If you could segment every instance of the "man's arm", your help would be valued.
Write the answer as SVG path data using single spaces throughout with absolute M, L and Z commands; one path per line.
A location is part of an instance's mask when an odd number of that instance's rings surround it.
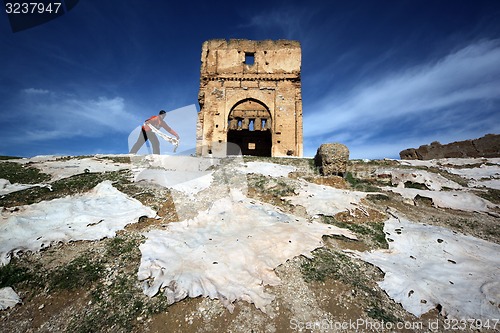
M 176 131 L 171 128 L 164 122 L 163 121 L 162 126 L 166 131 L 174 136 L 178 139 L 180 139 L 180 138 Z

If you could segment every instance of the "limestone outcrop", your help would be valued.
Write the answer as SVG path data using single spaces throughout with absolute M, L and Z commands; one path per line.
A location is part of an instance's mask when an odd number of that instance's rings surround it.
M 470 157 L 474 158 L 479 157 L 500 157 L 500 135 L 493 134 L 489 134 L 480 138 L 471 140 L 459 141 L 443 145 L 436 141 L 428 145 L 423 145 L 416 149 L 412 148 L 406 149 L 400 152 L 400 159 L 414 160 L 416 159 L 423 160 L 427 160 L 441 158 L 465 158 Z

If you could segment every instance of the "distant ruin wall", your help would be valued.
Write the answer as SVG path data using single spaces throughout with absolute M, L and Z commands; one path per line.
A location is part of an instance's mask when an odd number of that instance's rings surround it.
M 455 142 L 443 145 L 438 142 L 434 142 L 429 145 L 421 145 L 418 149 L 412 148 L 406 149 L 400 152 L 400 159 L 406 159 L 413 160 L 417 159 L 422 160 L 427 160 L 441 158 L 455 158 L 478 157 L 500 157 L 500 135 L 493 134 L 489 134 L 478 139 L 468 140 Z

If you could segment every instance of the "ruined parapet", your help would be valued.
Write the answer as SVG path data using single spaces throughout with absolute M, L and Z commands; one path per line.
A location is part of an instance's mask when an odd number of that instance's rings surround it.
M 478 139 L 461 141 L 451 143 L 443 145 L 438 142 L 434 142 L 429 145 L 423 145 L 416 149 L 412 148 L 407 149 L 400 152 L 400 159 L 416 159 L 425 160 L 443 158 L 465 158 L 469 157 L 473 158 L 478 157 L 500 157 L 500 135 L 489 134 Z
M 321 175 L 326 176 L 335 175 L 340 176 L 344 176 L 346 175 L 348 160 L 349 162 L 349 149 L 345 145 L 338 143 L 329 143 L 325 144 L 322 144 L 318 149 L 314 159 L 315 163 L 315 166 L 319 168 Z
M 299 42 L 286 40 L 273 40 L 257 41 L 234 39 L 228 40 L 218 39 L 203 42 L 201 55 L 200 86 L 198 98 L 200 107 L 197 128 L 197 155 L 206 155 L 213 152 L 214 144 L 229 142 L 239 144 L 244 155 L 272 156 L 303 156 L 301 81 L 300 77 L 301 59 L 301 50 Z

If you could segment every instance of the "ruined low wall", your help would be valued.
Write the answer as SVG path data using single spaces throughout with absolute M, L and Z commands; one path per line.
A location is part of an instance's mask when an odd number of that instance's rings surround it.
M 434 142 L 429 145 L 423 145 L 416 149 L 412 148 L 406 149 L 400 152 L 400 159 L 414 159 L 425 160 L 441 158 L 453 158 L 476 157 L 500 157 L 500 135 L 493 134 L 489 134 L 478 139 L 468 140 L 455 142 L 443 145 L 438 142 Z

